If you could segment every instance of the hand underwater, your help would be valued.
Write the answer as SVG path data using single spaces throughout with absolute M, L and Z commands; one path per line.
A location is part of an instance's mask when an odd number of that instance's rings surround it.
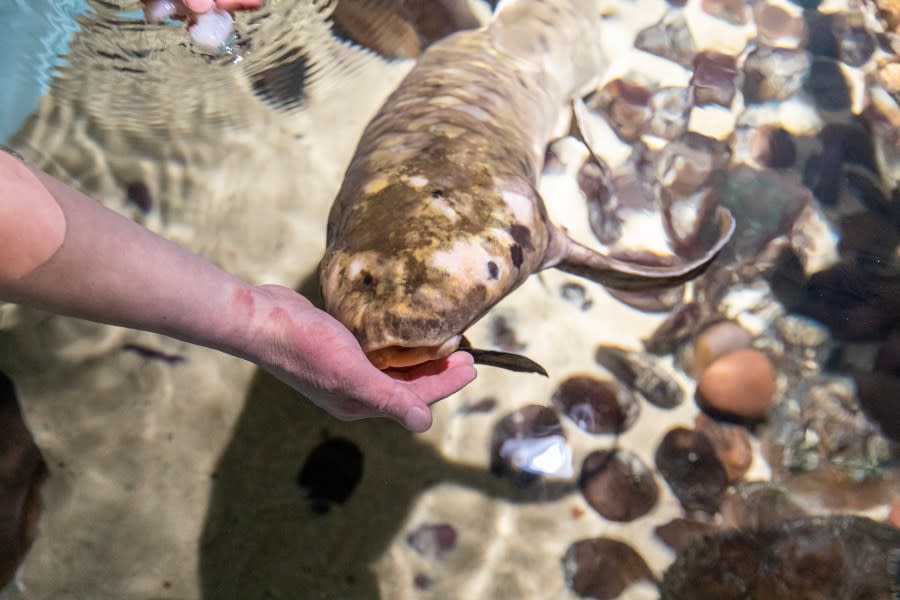
M 265 0 L 144 0 L 144 10 L 147 20 L 154 23 L 171 18 L 187 20 L 191 37 L 194 43 L 207 50 L 215 51 L 226 41 L 231 33 L 233 22 L 231 11 L 259 8 Z
M 273 285 L 253 287 L 253 299 L 248 301 L 255 316 L 245 356 L 300 392 L 321 408 L 340 420 L 355 420 L 378 416 L 390 417 L 413 431 L 422 432 L 431 426 L 432 418 L 428 406 L 460 389 L 473 380 L 476 375 L 471 355 L 459 351 L 446 358 L 419 365 L 412 369 L 380 371 L 371 364 L 350 331 L 331 316 L 311 304 L 306 298 L 290 289 Z

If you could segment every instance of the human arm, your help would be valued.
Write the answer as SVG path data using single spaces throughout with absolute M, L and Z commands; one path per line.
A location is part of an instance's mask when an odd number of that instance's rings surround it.
M 426 406 L 460 389 L 476 376 L 469 356 L 458 352 L 442 363 L 429 364 L 413 372 L 386 374 L 372 367 L 348 330 L 296 292 L 279 286 L 252 286 L 7 154 L 0 152 L 0 240 L 7 240 L 0 245 L 0 300 L 26 304 L 61 314 L 158 333 L 246 358 L 269 371 L 342 420 L 386 415 L 419 432 L 429 428 L 432 419 Z

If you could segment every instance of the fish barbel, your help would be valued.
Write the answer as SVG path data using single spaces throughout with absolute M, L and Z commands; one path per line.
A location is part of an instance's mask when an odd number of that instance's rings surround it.
M 515 0 L 503 3 L 491 21 L 481 29 L 456 33 L 430 46 L 365 129 L 329 215 L 326 252 L 320 266 L 320 282 L 326 310 L 351 330 L 374 365 L 381 368 L 410 366 L 449 355 L 458 348 L 464 331 L 533 273 L 554 266 L 613 287 L 633 290 L 675 284 L 692 277 L 712 259 L 731 234 L 733 222 L 728 212 L 720 209 L 718 238 L 699 259 L 662 267 L 631 263 L 602 255 L 576 242 L 550 221 L 537 187 L 547 144 L 570 103 L 594 82 L 604 67 L 597 31 L 600 16 L 593 0 Z

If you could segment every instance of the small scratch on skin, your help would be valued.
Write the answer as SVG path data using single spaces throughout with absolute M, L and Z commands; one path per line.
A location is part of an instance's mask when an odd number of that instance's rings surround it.
M 170 354 L 160 350 L 139 344 L 130 343 L 122 346 L 121 350 L 127 352 L 132 352 L 145 359 L 150 360 L 158 360 L 166 363 L 172 365 L 184 362 L 186 359 L 184 356 L 176 354 Z

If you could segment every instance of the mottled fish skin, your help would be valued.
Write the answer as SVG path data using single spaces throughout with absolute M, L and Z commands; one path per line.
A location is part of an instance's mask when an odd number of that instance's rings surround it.
M 586 82 L 573 81 L 570 68 L 556 68 L 551 58 L 579 46 L 584 49 L 588 32 L 581 2 L 524 2 L 504 9 L 487 28 L 455 34 L 431 46 L 366 128 L 329 216 L 326 253 L 322 263 L 321 282 L 327 310 L 350 328 L 372 359 L 378 349 L 389 347 L 440 347 L 463 332 L 486 311 L 543 266 L 554 236 L 536 186 L 546 144 L 574 88 Z M 570 65 L 584 64 L 592 58 L 566 56 Z M 437 354 L 446 354 L 456 348 L 453 341 Z
M 569 104 L 603 72 L 597 27 L 601 19 L 593 0 L 515 0 L 504 2 L 491 23 L 482 29 L 457 33 L 431 46 L 365 129 L 329 216 L 326 250 L 319 275 L 326 309 L 352 331 L 372 362 L 379 368 L 407 366 L 448 355 L 456 349 L 464 331 L 537 270 L 555 266 L 623 287 L 684 281 L 715 255 L 734 223 L 723 219 L 719 244 L 702 259 L 678 268 L 656 268 L 630 264 L 599 255 L 569 238 L 565 231 L 550 222 L 537 186 L 547 144 Z

